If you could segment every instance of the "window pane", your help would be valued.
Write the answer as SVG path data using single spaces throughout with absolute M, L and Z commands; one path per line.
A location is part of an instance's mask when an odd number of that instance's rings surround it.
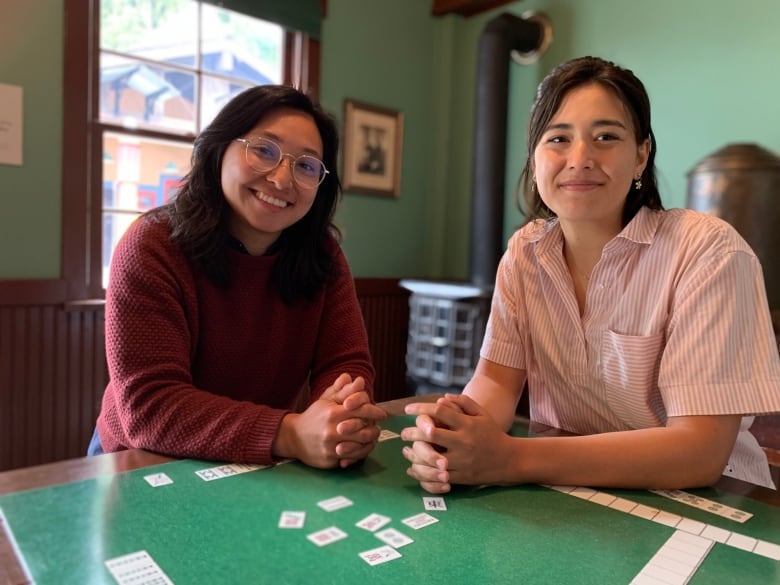
M 196 77 L 194 73 L 155 65 L 133 59 L 102 53 L 101 58 L 100 103 L 100 122 L 120 125 L 130 128 L 145 128 L 180 133 L 194 133 L 196 126 L 194 100 L 196 93 Z
M 192 68 L 197 67 L 197 2 L 190 0 L 101 0 L 101 5 L 100 48 L 150 60 L 186 66 Z
M 188 143 L 156 140 L 118 133 L 105 133 L 103 143 L 103 225 L 102 242 L 103 287 L 107 284 L 111 254 L 116 244 L 132 221 L 143 212 L 166 203 L 174 196 L 182 178 L 189 170 L 192 146 Z
M 280 84 L 283 76 L 283 46 L 284 32 L 281 26 L 207 4 L 202 4 L 203 16 L 202 70 L 244 81 L 251 85 Z
M 251 84 L 244 85 L 219 78 L 203 75 L 201 79 L 203 86 L 202 90 L 203 94 L 202 98 L 201 123 L 204 128 L 208 125 L 227 102 L 231 100 L 235 95 L 252 86 Z

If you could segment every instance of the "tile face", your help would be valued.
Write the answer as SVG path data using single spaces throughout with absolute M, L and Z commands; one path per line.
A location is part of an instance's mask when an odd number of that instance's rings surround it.
M 568 494 L 583 499 L 588 500 L 597 493 L 596 491 L 590 488 L 581 487 L 577 487 Z
M 599 492 L 590 499 L 591 502 L 606 506 L 610 506 L 617 498 L 611 495 L 604 492 Z
M 653 519 L 654 522 L 665 525 L 671 527 L 676 527 L 680 521 L 681 517 L 675 514 L 663 511 L 660 511 Z
M 755 538 L 735 533 L 732 533 L 725 544 L 729 546 L 750 552 L 752 552 L 758 542 Z
M 727 530 L 717 527 L 709 525 L 706 525 L 705 529 L 702 531 L 701 536 L 708 538 L 721 543 L 725 543 L 728 538 L 731 534 L 731 532 Z
M 706 556 L 713 545 L 713 541 L 708 539 L 677 530 L 650 560 L 631 583 L 631 585 L 686 585 Z
M 630 501 L 622 498 L 616 498 L 608 507 L 627 513 L 636 507 L 636 503 Z
M 682 520 L 677 524 L 677 528 L 686 532 L 693 534 L 699 535 L 705 529 L 706 525 L 703 523 L 692 519 L 686 518 L 682 518 Z
M 780 562 L 780 545 L 759 540 L 756 545 L 753 551 L 755 553 Z
M 629 512 L 632 515 L 640 517 L 648 520 L 652 520 L 659 512 L 659 510 L 645 505 L 638 505 Z

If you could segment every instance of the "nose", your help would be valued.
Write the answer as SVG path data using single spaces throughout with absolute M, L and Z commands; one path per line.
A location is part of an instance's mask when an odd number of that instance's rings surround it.
M 573 141 L 572 146 L 569 151 L 569 167 L 573 169 L 580 168 L 593 168 L 593 147 L 589 140 L 583 139 L 577 139 Z
M 288 188 L 294 181 L 292 173 L 293 167 L 292 168 L 293 160 L 289 155 L 283 155 L 277 166 L 266 173 L 266 179 L 280 189 Z

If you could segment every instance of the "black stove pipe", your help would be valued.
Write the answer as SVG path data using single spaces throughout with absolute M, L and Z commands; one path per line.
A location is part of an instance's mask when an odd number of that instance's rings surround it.
M 538 20 L 522 18 L 508 13 L 503 13 L 487 23 L 481 35 L 478 48 L 475 118 L 475 136 L 473 168 L 470 260 L 469 277 L 472 284 L 487 288 L 493 288 L 497 266 L 505 248 L 503 238 L 503 215 L 505 180 L 509 68 L 512 52 L 529 53 L 539 49 L 545 40 L 544 24 Z

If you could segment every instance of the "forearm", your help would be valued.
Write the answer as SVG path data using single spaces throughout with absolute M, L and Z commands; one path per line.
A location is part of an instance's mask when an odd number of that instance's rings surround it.
M 725 438 L 708 439 L 709 431 L 705 429 L 659 427 L 646 429 L 573 437 L 549 437 L 512 440 L 508 460 L 512 462 L 508 469 L 507 483 L 538 483 L 558 485 L 579 485 L 655 489 L 668 489 L 710 485 L 718 479 L 728 459 L 734 441 L 727 438 L 737 435 L 729 430 Z M 688 417 L 693 418 L 731 418 L 727 417 Z
M 515 412 L 526 377 L 525 371 L 504 367 L 485 360 L 481 358 L 474 375 L 464 388 L 463 394 L 468 396 L 482 407 L 503 430 L 508 431 L 511 427 L 514 421 Z
M 463 394 L 468 396 L 481 405 L 485 410 L 503 430 L 507 431 L 511 428 L 514 421 L 514 415 L 517 401 L 502 388 L 496 386 L 489 382 L 484 384 L 479 385 L 468 383 L 464 389 Z
M 161 391 L 155 399 L 142 406 L 136 400 L 125 403 L 137 405 L 125 410 L 115 403 L 120 441 L 125 447 L 138 447 L 179 457 L 189 457 L 214 460 L 268 465 L 272 460 L 271 448 L 276 428 L 285 411 L 262 405 L 254 405 L 198 390 L 178 393 Z

